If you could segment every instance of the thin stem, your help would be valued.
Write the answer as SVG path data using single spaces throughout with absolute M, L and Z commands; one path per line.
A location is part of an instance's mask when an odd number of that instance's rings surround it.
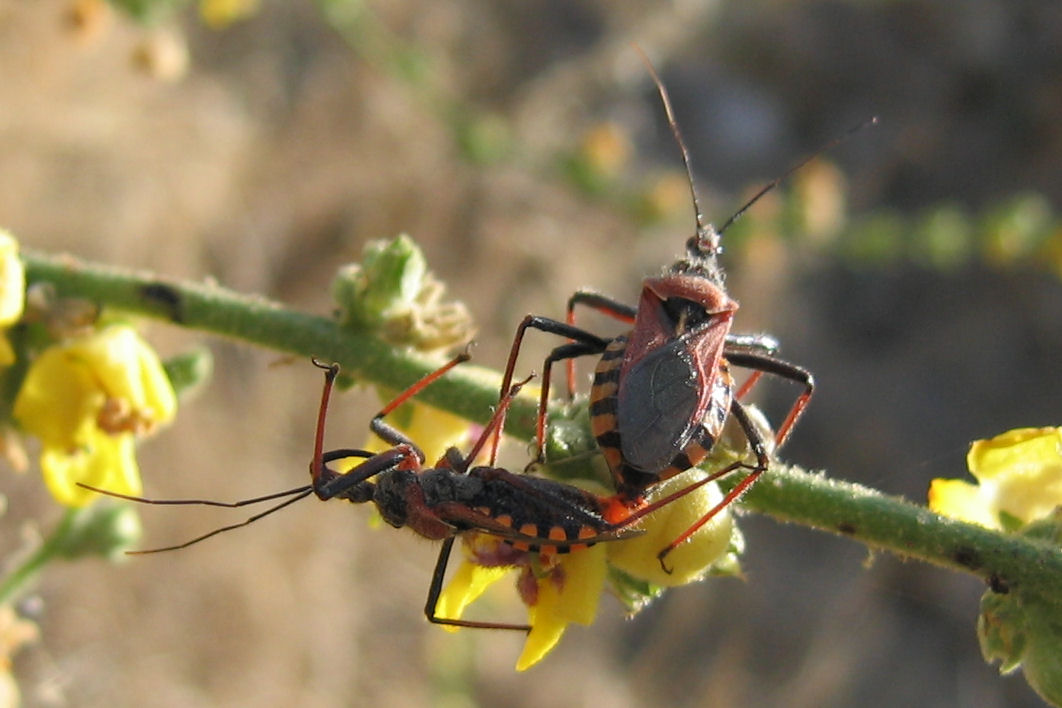
M 360 380 L 401 389 L 439 366 L 424 355 L 392 347 L 371 334 L 347 331 L 328 318 L 296 312 L 264 299 L 245 296 L 214 285 L 189 284 L 163 280 L 154 275 L 125 271 L 72 259 L 24 253 L 29 282 L 50 281 L 61 295 L 90 299 L 102 305 L 161 319 L 178 325 L 232 337 L 296 355 L 338 362 Z M 783 520 L 848 536 L 868 545 L 975 575 L 987 581 L 1062 595 L 1062 552 L 1046 544 L 942 517 L 924 508 L 858 485 L 830 480 L 820 475 L 774 464 L 743 499 L 745 506 Z M 423 393 L 423 401 L 484 424 L 496 404 L 500 378 L 495 372 L 468 365 L 455 370 Z M 506 432 L 527 441 L 534 435 L 535 402 L 521 398 L 513 402 Z M 562 414 L 552 419 L 562 423 Z
M 914 558 L 947 568 L 972 574 L 995 585 L 1041 592 L 1048 597 L 1062 596 L 1062 551 L 1047 543 L 1012 534 L 1007 534 L 939 515 L 926 508 L 857 484 L 834 480 L 793 467 L 774 464 L 742 500 L 745 507 L 778 519 L 850 537 L 870 546 L 889 551 L 903 558 Z
M 66 541 L 66 537 L 76 525 L 81 509 L 68 509 L 50 536 L 28 555 L 19 562 L 0 582 L 0 605 L 7 604 L 17 598 L 33 581 L 46 564 L 59 554 Z
M 344 372 L 362 381 L 400 390 L 438 368 L 439 361 L 410 349 L 393 346 L 368 332 L 357 332 L 340 326 L 331 318 L 296 311 L 264 298 L 244 295 L 214 284 L 201 284 L 168 280 L 151 273 L 126 270 L 66 257 L 23 251 L 28 283 L 50 282 L 60 296 L 87 299 L 104 306 L 169 322 L 178 326 L 230 337 L 301 357 L 340 363 Z M 423 393 L 420 400 L 474 421 L 486 423 L 497 400 L 501 377 L 495 372 L 470 364 L 458 368 Z M 515 400 L 507 424 L 507 432 L 525 439 L 533 435 L 536 406 L 530 400 Z

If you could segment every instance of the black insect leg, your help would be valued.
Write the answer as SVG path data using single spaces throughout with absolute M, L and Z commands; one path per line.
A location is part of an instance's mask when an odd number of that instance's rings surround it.
M 599 293 L 581 290 L 574 293 L 568 300 L 566 312 L 566 322 L 570 325 L 575 326 L 575 314 L 574 309 L 576 305 L 581 305 L 628 324 L 633 324 L 637 314 L 636 308 Z M 569 398 L 574 397 L 575 381 L 574 359 L 570 359 L 566 368 L 566 376 Z
M 552 366 L 554 362 L 567 360 L 569 365 L 578 357 L 589 355 L 600 354 L 603 350 L 599 350 L 596 343 L 572 342 L 553 349 L 544 361 L 539 407 L 536 423 L 536 458 L 534 462 L 545 462 L 545 442 Z
M 570 324 L 574 324 L 573 315 L 574 308 L 577 304 L 585 306 L 624 322 L 633 323 L 637 312 L 636 308 L 596 292 L 580 290 L 574 293 L 568 300 L 567 309 Z
M 503 399 L 511 387 L 518 357 L 526 331 L 532 329 L 565 337 L 573 341 L 555 348 L 547 358 L 544 367 L 548 372 L 553 362 L 566 358 L 602 353 L 607 347 L 610 340 L 605 339 L 570 324 L 535 315 L 527 315 L 519 325 L 513 339 L 502 382 L 499 399 Z M 549 378 L 548 374 L 543 377 L 543 395 L 540 403 L 538 427 L 543 430 L 548 400 Z M 496 457 L 497 447 L 496 441 L 492 447 L 492 458 Z M 540 438 L 540 450 L 542 445 Z
M 724 357 L 737 356 L 743 354 L 761 355 L 771 357 L 775 355 L 779 347 L 778 341 L 769 335 L 763 334 L 746 335 L 728 334 L 725 341 L 724 350 Z M 753 371 L 734 395 L 739 399 L 743 399 L 752 389 L 763 375 L 763 371 Z
M 456 537 L 451 537 L 444 540 L 433 572 L 425 606 L 425 614 L 429 622 L 449 626 L 489 629 L 502 629 L 529 632 L 531 627 L 527 625 L 520 625 L 441 618 L 436 615 L 437 606 L 441 594 L 446 571 L 452 548 Z
M 610 340 L 598 336 L 571 324 L 535 315 L 527 315 L 519 325 L 513 340 L 502 383 L 500 397 L 504 396 L 511 384 L 519 352 L 527 329 L 534 329 L 568 338 L 574 342 L 583 343 L 586 347 L 586 354 L 600 353 L 604 351 Z
M 348 449 L 331 451 L 323 454 L 317 463 L 317 473 L 313 480 L 313 490 L 319 499 L 326 501 L 333 498 L 343 498 L 355 503 L 364 503 L 370 501 L 373 495 L 373 487 L 368 482 L 371 478 L 403 466 L 414 468 L 420 467 L 415 451 L 405 445 L 398 445 L 392 449 L 379 453 L 372 453 L 362 450 Z M 345 473 L 338 472 L 328 467 L 327 462 L 352 457 L 365 457 L 369 459 Z
M 739 468 L 750 469 L 749 473 L 714 506 L 670 544 L 659 552 L 657 557 L 666 572 L 671 572 L 664 563 L 666 556 L 687 540 L 721 511 L 742 495 L 768 467 L 769 459 L 764 441 L 760 433 L 751 420 L 743 404 L 735 399 L 731 403 L 731 413 L 739 423 L 748 440 L 752 453 L 756 458 L 756 463 L 751 466 L 742 462 L 732 464 L 663 499 L 655 501 L 648 509 L 654 510 L 671 502 L 712 481 L 720 478 Z M 639 517 L 647 512 L 643 509 L 638 512 Z
M 730 363 L 736 366 L 753 370 L 756 379 L 760 373 L 766 373 L 804 385 L 804 390 L 796 399 L 782 424 L 777 430 L 775 440 L 776 447 L 780 447 L 787 438 L 792 428 L 810 400 L 815 387 L 813 375 L 807 370 L 791 363 L 766 355 L 751 353 L 728 353 L 726 357 Z M 739 393 L 743 394 L 748 387 L 748 381 Z
M 779 348 L 779 343 L 772 335 L 762 334 L 740 334 L 728 333 L 725 339 L 724 355 L 743 353 L 758 354 L 769 356 L 774 356 Z
M 418 446 L 403 433 L 384 421 L 383 418 L 411 398 L 433 383 L 451 369 L 471 358 L 467 347 L 466 350 L 433 372 L 423 377 L 399 394 L 375 415 L 370 424 L 371 430 L 390 445 L 406 445 L 414 449 L 421 463 L 425 462 L 425 456 Z

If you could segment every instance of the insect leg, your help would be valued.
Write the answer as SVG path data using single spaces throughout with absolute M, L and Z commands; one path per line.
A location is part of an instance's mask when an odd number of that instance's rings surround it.
M 723 499 L 659 553 L 657 557 L 665 572 L 671 572 L 664 563 L 666 556 L 687 540 L 722 510 L 742 495 L 768 467 L 769 460 L 764 441 L 758 430 L 751 420 L 743 404 L 734 398 L 731 403 L 731 413 L 739 423 L 747 438 L 756 460 L 755 465 L 751 467 L 749 474 L 725 495 Z M 651 505 L 657 508 L 691 491 L 740 467 L 750 467 L 744 463 L 735 463 L 686 488 L 665 500 L 661 500 Z
M 425 462 L 424 453 L 407 436 L 392 426 L 384 422 L 383 418 L 411 398 L 433 383 L 451 369 L 470 359 L 470 353 L 467 348 L 463 352 L 433 372 L 423 377 L 399 394 L 376 414 L 370 424 L 371 430 L 387 443 L 392 445 L 407 444 L 416 451 L 421 463 Z
M 765 355 L 748 352 L 742 353 L 727 354 L 728 361 L 736 366 L 753 370 L 754 374 L 750 379 L 753 383 L 763 372 L 804 385 L 804 390 L 796 399 L 782 424 L 776 432 L 776 447 L 781 446 L 788 436 L 793 426 L 802 413 L 813 393 L 815 385 L 813 376 L 808 370 L 780 359 Z M 739 392 L 739 398 L 750 386 L 748 381 Z
M 530 632 L 531 626 L 442 618 L 437 616 L 436 611 L 441 592 L 450 555 L 456 537 L 450 537 L 443 542 L 432 576 L 425 607 L 425 615 L 430 623 L 459 627 L 518 630 L 526 632 Z
M 580 290 L 574 293 L 568 300 L 566 312 L 566 322 L 570 325 L 575 326 L 575 316 L 574 309 L 577 304 L 584 306 L 628 324 L 633 324 L 637 313 L 636 308 L 596 292 Z M 575 363 L 573 358 L 568 361 L 566 371 L 569 400 L 574 396 Z
M 571 342 L 553 349 L 544 361 L 542 382 L 538 414 L 536 422 L 536 462 L 543 462 L 545 458 L 545 439 L 552 366 L 555 361 L 567 360 L 569 367 L 573 364 L 575 358 L 587 355 L 602 353 L 595 343 Z
M 527 329 L 534 329 L 568 338 L 584 345 L 585 349 L 579 349 L 577 353 L 566 349 L 566 355 L 570 357 L 601 353 L 606 349 L 610 340 L 598 336 L 567 323 L 535 315 L 527 315 L 521 322 L 513 339 L 502 382 L 499 399 L 504 398 L 512 383 L 518 355 Z M 540 415 L 539 427 L 544 428 L 545 405 L 540 402 L 539 417 Z M 565 350 L 565 344 L 551 352 L 552 359 L 547 359 L 548 364 L 565 357 L 554 357 L 558 350 Z M 544 377 L 544 392 L 542 401 L 548 401 L 548 377 Z M 497 440 L 492 446 L 492 459 L 497 455 Z
M 459 472 L 466 472 L 469 464 L 480 454 L 488 439 L 492 439 L 490 463 L 491 467 L 495 464 L 498 442 L 503 431 L 505 418 L 512 401 L 523 387 L 533 378 L 534 374 L 530 374 L 527 378 L 512 385 L 500 402 L 494 414 L 467 456 L 462 458 L 459 453 L 452 449 L 447 451 L 447 458 L 452 468 Z
M 766 334 L 740 334 L 728 333 L 725 339 L 725 345 L 724 354 L 728 355 L 734 353 L 748 353 L 774 356 L 779 348 L 779 343 L 773 336 Z

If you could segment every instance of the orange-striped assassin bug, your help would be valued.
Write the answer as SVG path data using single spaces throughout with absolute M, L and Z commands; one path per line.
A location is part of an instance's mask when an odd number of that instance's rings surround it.
M 732 415 L 743 431 L 756 462 L 731 465 L 688 487 L 688 491 L 741 467 L 749 473 L 698 521 L 657 554 L 663 568 L 665 557 L 745 491 L 769 466 L 767 444 L 740 401 L 765 372 L 804 386 L 775 435 L 775 447 L 783 444 L 815 391 L 811 372 L 776 357 L 777 342 L 767 335 L 736 335 L 729 331 L 738 305 L 726 292 L 719 257 L 721 235 L 761 197 L 818 154 L 820 150 L 762 188 L 717 230 L 706 222 L 700 209 L 688 152 L 675 119 L 667 90 L 643 54 L 664 106 L 669 125 L 679 147 L 690 184 L 696 227 L 695 235 L 686 241 L 686 255 L 659 276 L 646 279 L 636 308 L 591 291 L 578 291 L 569 298 L 565 322 L 533 315 L 526 316 L 516 330 L 503 379 L 502 393 L 510 384 L 525 331 L 534 329 L 568 338 L 568 342 L 553 349 L 545 359 L 537 426 L 537 458 L 544 459 L 547 410 L 552 364 L 566 360 L 568 395 L 574 396 L 574 359 L 586 355 L 600 355 L 590 394 L 591 429 L 609 467 L 619 503 L 634 509 L 644 504 L 647 489 L 702 462 L 722 432 L 726 419 Z M 627 333 L 611 338 L 601 337 L 575 325 L 575 305 L 591 308 L 632 326 Z M 729 367 L 749 369 L 752 374 L 737 391 Z M 823 149 L 830 148 L 867 123 L 862 124 Z
M 467 456 L 450 447 L 433 468 L 424 468 L 425 454 L 411 439 L 385 422 L 384 417 L 469 356 L 466 351 L 399 394 L 374 417 L 369 427 L 392 447 L 379 454 L 361 449 L 322 450 L 328 402 L 340 367 L 313 362 L 326 373 L 315 433 L 314 454 L 310 465 L 311 483 L 286 491 L 235 502 L 200 500 L 158 500 L 115 493 L 82 484 L 85 488 L 127 500 L 150 504 L 240 507 L 279 499 L 283 501 L 239 523 L 222 527 L 180 544 L 130 553 L 143 554 L 183 549 L 225 531 L 240 528 L 314 493 L 320 500 L 345 499 L 353 503 L 374 502 L 384 520 L 395 528 L 406 526 L 423 537 L 444 541 L 433 573 L 424 611 L 432 623 L 478 628 L 530 630 L 529 626 L 437 618 L 436 609 L 453 543 L 462 532 L 478 532 L 498 537 L 507 543 L 490 561 L 498 565 L 529 564 L 529 552 L 546 556 L 582 549 L 597 543 L 626 539 L 643 533 L 633 525 L 647 513 L 671 501 L 665 500 L 632 514 L 608 507 L 612 500 L 558 481 L 514 473 L 492 465 L 470 467 L 489 440 L 498 436 L 510 402 L 531 377 L 509 387 L 498 408 Z M 365 459 L 347 473 L 333 470 L 328 463 L 351 458 Z M 605 518 L 619 514 L 618 522 Z

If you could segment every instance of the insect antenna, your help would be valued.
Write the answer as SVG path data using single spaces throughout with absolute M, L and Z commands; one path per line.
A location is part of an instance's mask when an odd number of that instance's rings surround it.
M 704 258 L 718 255 L 720 251 L 719 241 L 722 234 L 764 196 L 793 174 L 824 153 L 847 141 L 852 135 L 871 125 L 876 125 L 879 120 L 877 116 L 873 116 L 848 129 L 842 134 L 813 152 L 802 160 L 762 187 L 717 229 L 706 222 L 702 212 L 696 190 L 689 152 L 676 120 L 668 91 L 644 51 L 636 46 L 653 80 L 664 107 L 670 129 L 679 147 L 687 175 L 694 208 L 696 225 L 696 236 L 688 242 L 687 248 L 692 258 Z
M 233 502 L 197 499 L 153 499 L 104 490 L 78 481 L 78 486 L 112 497 L 143 504 L 164 505 L 194 505 L 233 508 L 238 508 L 275 500 L 282 499 L 282 501 L 240 522 L 221 527 L 185 542 L 165 547 L 141 550 L 125 551 L 129 555 L 140 555 L 180 550 L 198 543 L 221 533 L 243 527 L 284 508 L 312 494 L 314 490 L 312 485 L 305 485 L 288 490 Z
M 656 87 L 662 102 L 671 131 L 678 145 L 687 175 L 695 214 L 697 241 L 701 243 L 708 242 L 708 251 L 714 253 L 718 251 L 718 233 L 706 222 L 701 209 L 695 186 L 689 151 L 683 138 L 675 116 L 668 91 L 656 71 L 647 55 L 639 46 L 635 45 Z
M 830 150 L 845 142 L 854 134 L 871 125 L 876 125 L 879 121 L 878 116 L 872 116 L 847 130 L 843 133 L 807 156 L 802 160 L 762 187 L 743 205 L 717 229 L 720 235 L 736 221 L 763 196 L 776 187 L 783 181 L 815 159 Z

